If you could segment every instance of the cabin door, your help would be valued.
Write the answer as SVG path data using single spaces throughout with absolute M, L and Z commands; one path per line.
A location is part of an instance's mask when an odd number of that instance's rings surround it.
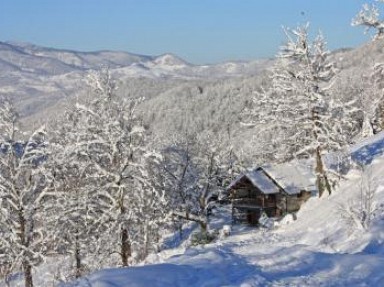
M 250 210 L 248 210 L 247 213 L 247 220 L 248 224 L 252 225 L 256 225 L 258 224 L 259 216 L 259 212 Z

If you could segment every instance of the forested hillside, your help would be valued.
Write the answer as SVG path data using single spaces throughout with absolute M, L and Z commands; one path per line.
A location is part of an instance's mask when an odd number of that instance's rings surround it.
M 312 32 L 309 24 L 283 30 L 286 37 L 275 59 L 205 65 L 192 65 L 173 55 L 143 56 L 120 52 L 79 52 L 44 48 L 26 44 L 0 43 L 0 67 L 7 71 L 0 79 L 0 244 L 0 285 L 33 287 L 37 284 L 65 284 L 79 278 L 72 286 L 113 286 L 117 280 L 116 286 L 130 282 L 139 286 L 147 284 L 137 274 L 156 276 L 169 266 L 166 278 L 158 286 L 169 284 L 199 286 L 207 281 L 208 286 L 245 284 L 258 286 L 280 284 L 284 286 L 330 283 L 323 277 L 338 276 L 335 286 L 365 281 L 380 285 L 384 280 L 377 270 L 382 262 L 382 226 L 383 214 L 382 149 L 384 122 L 384 31 L 370 22 L 376 14 L 365 7 L 352 23 L 376 29 L 375 39 L 357 48 L 328 51 L 326 37 Z M 288 210 L 286 198 L 284 212 L 268 215 L 264 203 L 251 207 L 258 210 L 258 230 L 236 225 L 231 233 L 230 203 L 232 199 L 229 184 L 246 170 L 254 167 L 277 164 L 304 165 L 314 189 L 306 192 L 297 209 Z M 274 178 L 266 179 L 276 185 L 271 194 L 264 194 L 266 200 L 276 203 L 275 194 L 286 192 Z M 90 274 L 103 268 L 136 266 L 155 263 L 161 265 L 139 268 Z M 357 264 L 364 257 L 370 261 L 356 267 L 356 273 L 344 279 L 351 266 Z M 299 193 L 285 195 L 300 197 L 305 192 L 296 188 Z M 171 271 L 175 269 L 182 278 L 174 278 Z M 224 269 L 207 267 L 213 262 Z M 306 265 L 319 264 L 320 271 Z M 346 264 L 338 269 L 339 259 Z M 190 267 L 200 275 L 191 274 Z

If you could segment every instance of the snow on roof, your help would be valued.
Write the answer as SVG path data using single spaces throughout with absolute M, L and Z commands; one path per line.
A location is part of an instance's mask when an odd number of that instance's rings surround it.
M 287 193 L 292 195 L 299 194 L 302 190 L 313 191 L 317 190 L 315 182 L 317 181 L 311 167 L 299 162 L 291 162 L 277 165 L 269 166 L 263 166 L 263 169 L 284 189 Z
M 314 174 L 311 163 L 306 161 L 293 161 L 293 162 L 276 165 L 269 165 L 258 167 L 239 176 L 228 186 L 228 190 L 232 188 L 245 177 L 251 181 L 253 185 L 258 187 L 264 194 L 275 194 L 280 192 L 279 187 L 283 188 L 285 192 L 291 195 L 299 194 L 302 190 L 311 191 L 317 191 L 316 182 L 316 177 Z M 273 181 L 277 182 L 278 187 Z
M 258 187 L 262 193 L 266 194 L 275 194 L 280 192 L 279 188 L 276 185 L 264 172 L 264 171 L 260 169 L 256 169 L 251 171 L 246 174 L 247 178 L 251 181 L 253 185 Z
M 231 183 L 228 187 L 228 190 L 232 188 L 240 181 L 245 177 L 250 180 L 253 185 L 259 188 L 262 193 L 267 194 L 274 194 L 279 193 L 279 189 L 271 179 L 265 174 L 263 170 L 257 168 L 242 174 L 239 176 L 233 181 Z
M 241 174 L 235 178 L 228 186 L 227 189 L 228 191 L 234 187 L 245 175 L 246 174 Z

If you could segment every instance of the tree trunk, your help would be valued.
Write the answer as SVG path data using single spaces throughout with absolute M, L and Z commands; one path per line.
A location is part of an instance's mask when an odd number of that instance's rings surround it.
M 317 147 L 316 152 L 316 169 L 315 167 L 316 174 L 316 178 L 317 176 L 316 182 L 319 193 L 319 197 L 321 197 L 324 191 L 327 190 L 329 195 L 331 195 L 331 187 L 327 176 L 324 168 L 324 164 L 321 156 L 320 147 Z
M 122 265 L 124 266 L 128 266 L 128 260 L 131 256 L 131 246 L 128 235 L 128 231 L 126 228 L 122 228 L 121 233 L 121 255 Z
M 76 269 L 75 278 L 80 278 L 82 275 L 82 266 L 81 259 L 80 248 L 79 239 L 77 235 L 76 234 L 75 251 L 75 255 Z
M 120 254 L 122 262 L 122 266 L 128 266 L 128 260 L 131 256 L 132 253 L 131 248 L 131 243 L 129 239 L 129 236 L 127 228 L 123 226 L 121 226 L 120 241 L 121 239 L 120 246 Z M 126 209 L 124 205 L 124 194 L 122 188 L 119 200 L 120 210 L 120 214 L 123 218 L 126 213 Z M 120 186 L 120 182 L 118 182 L 117 185 Z
M 321 156 L 321 147 L 319 143 L 315 151 L 315 155 L 316 165 L 315 169 L 316 177 L 316 182 L 319 194 L 319 197 L 321 197 L 324 191 L 327 190 L 330 196 L 331 192 L 331 188 L 324 166 L 323 160 Z M 315 109 L 312 109 L 311 114 L 312 114 L 311 119 L 314 125 L 313 132 L 314 138 L 317 142 L 319 138 L 319 137 L 318 133 L 316 131 L 319 126 L 319 121 L 320 121 L 318 112 L 315 111 Z M 317 85 L 316 88 L 318 88 Z
M 26 249 L 24 250 L 28 250 L 29 244 L 28 240 L 26 240 L 26 221 L 24 217 L 24 209 L 20 208 L 18 212 L 18 219 L 20 226 L 20 231 L 19 236 L 21 245 Z M 33 287 L 32 268 L 32 267 L 28 260 L 28 253 L 23 255 L 24 256 L 22 260 L 22 266 L 24 274 L 25 287 Z
M 24 275 L 25 287 L 33 287 L 32 271 L 32 267 L 27 260 L 24 260 L 22 264 L 23 266 Z
M 204 217 L 205 220 L 198 221 L 202 232 L 206 232 L 207 231 L 208 223 L 208 219 L 207 212 L 206 208 L 205 199 L 204 197 L 201 197 L 199 201 L 200 203 L 200 209 L 201 213 Z
M 199 221 L 199 224 L 201 229 L 201 233 L 206 233 L 207 231 L 207 222 L 203 221 Z

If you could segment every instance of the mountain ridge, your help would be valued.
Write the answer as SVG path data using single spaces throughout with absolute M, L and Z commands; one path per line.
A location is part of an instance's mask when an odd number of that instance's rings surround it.
M 39 59 L 47 59 L 47 58 L 59 61 L 74 68 L 91 69 L 96 69 L 100 68 L 100 64 L 105 64 L 109 68 L 120 68 L 129 66 L 133 64 L 144 63 L 164 64 L 169 66 L 176 65 L 192 67 L 221 67 L 227 65 L 238 65 L 243 66 L 251 63 L 267 61 L 269 59 L 264 59 L 252 61 L 227 61 L 214 64 L 195 65 L 172 53 L 165 53 L 158 55 L 145 55 L 123 51 L 104 50 L 88 51 L 79 51 L 68 49 L 63 49 L 39 46 L 34 44 L 21 42 L 23 43 L 11 41 L 0 41 L 0 59 L 6 62 L 5 55 L 3 53 L 5 49 L 8 52 L 20 53 L 24 56 L 35 57 Z
M 120 83 L 140 81 L 141 78 L 159 81 L 206 81 L 224 78 L 236 78 L 250 76 L 258 74 L 267 66 L 268 60 L 261 60 L 244 63 L 222 63 L 214 65 L 194 65 L 171 53 L 167 53 L 157 56 L 141 55 L 127 52 L 106 50 L 87 52 L 43 47 L 28 43 L 0 42 L 0 94 L 12 98 L 23 118 L 33 115 L 42 118 L 38 114 L 43 112 L 49 107 L 71 96 L 75 97 L 84 92 L 84 84 L 80 84 L 90 71 L 108 67 L 114 78 L 118 79 Z

